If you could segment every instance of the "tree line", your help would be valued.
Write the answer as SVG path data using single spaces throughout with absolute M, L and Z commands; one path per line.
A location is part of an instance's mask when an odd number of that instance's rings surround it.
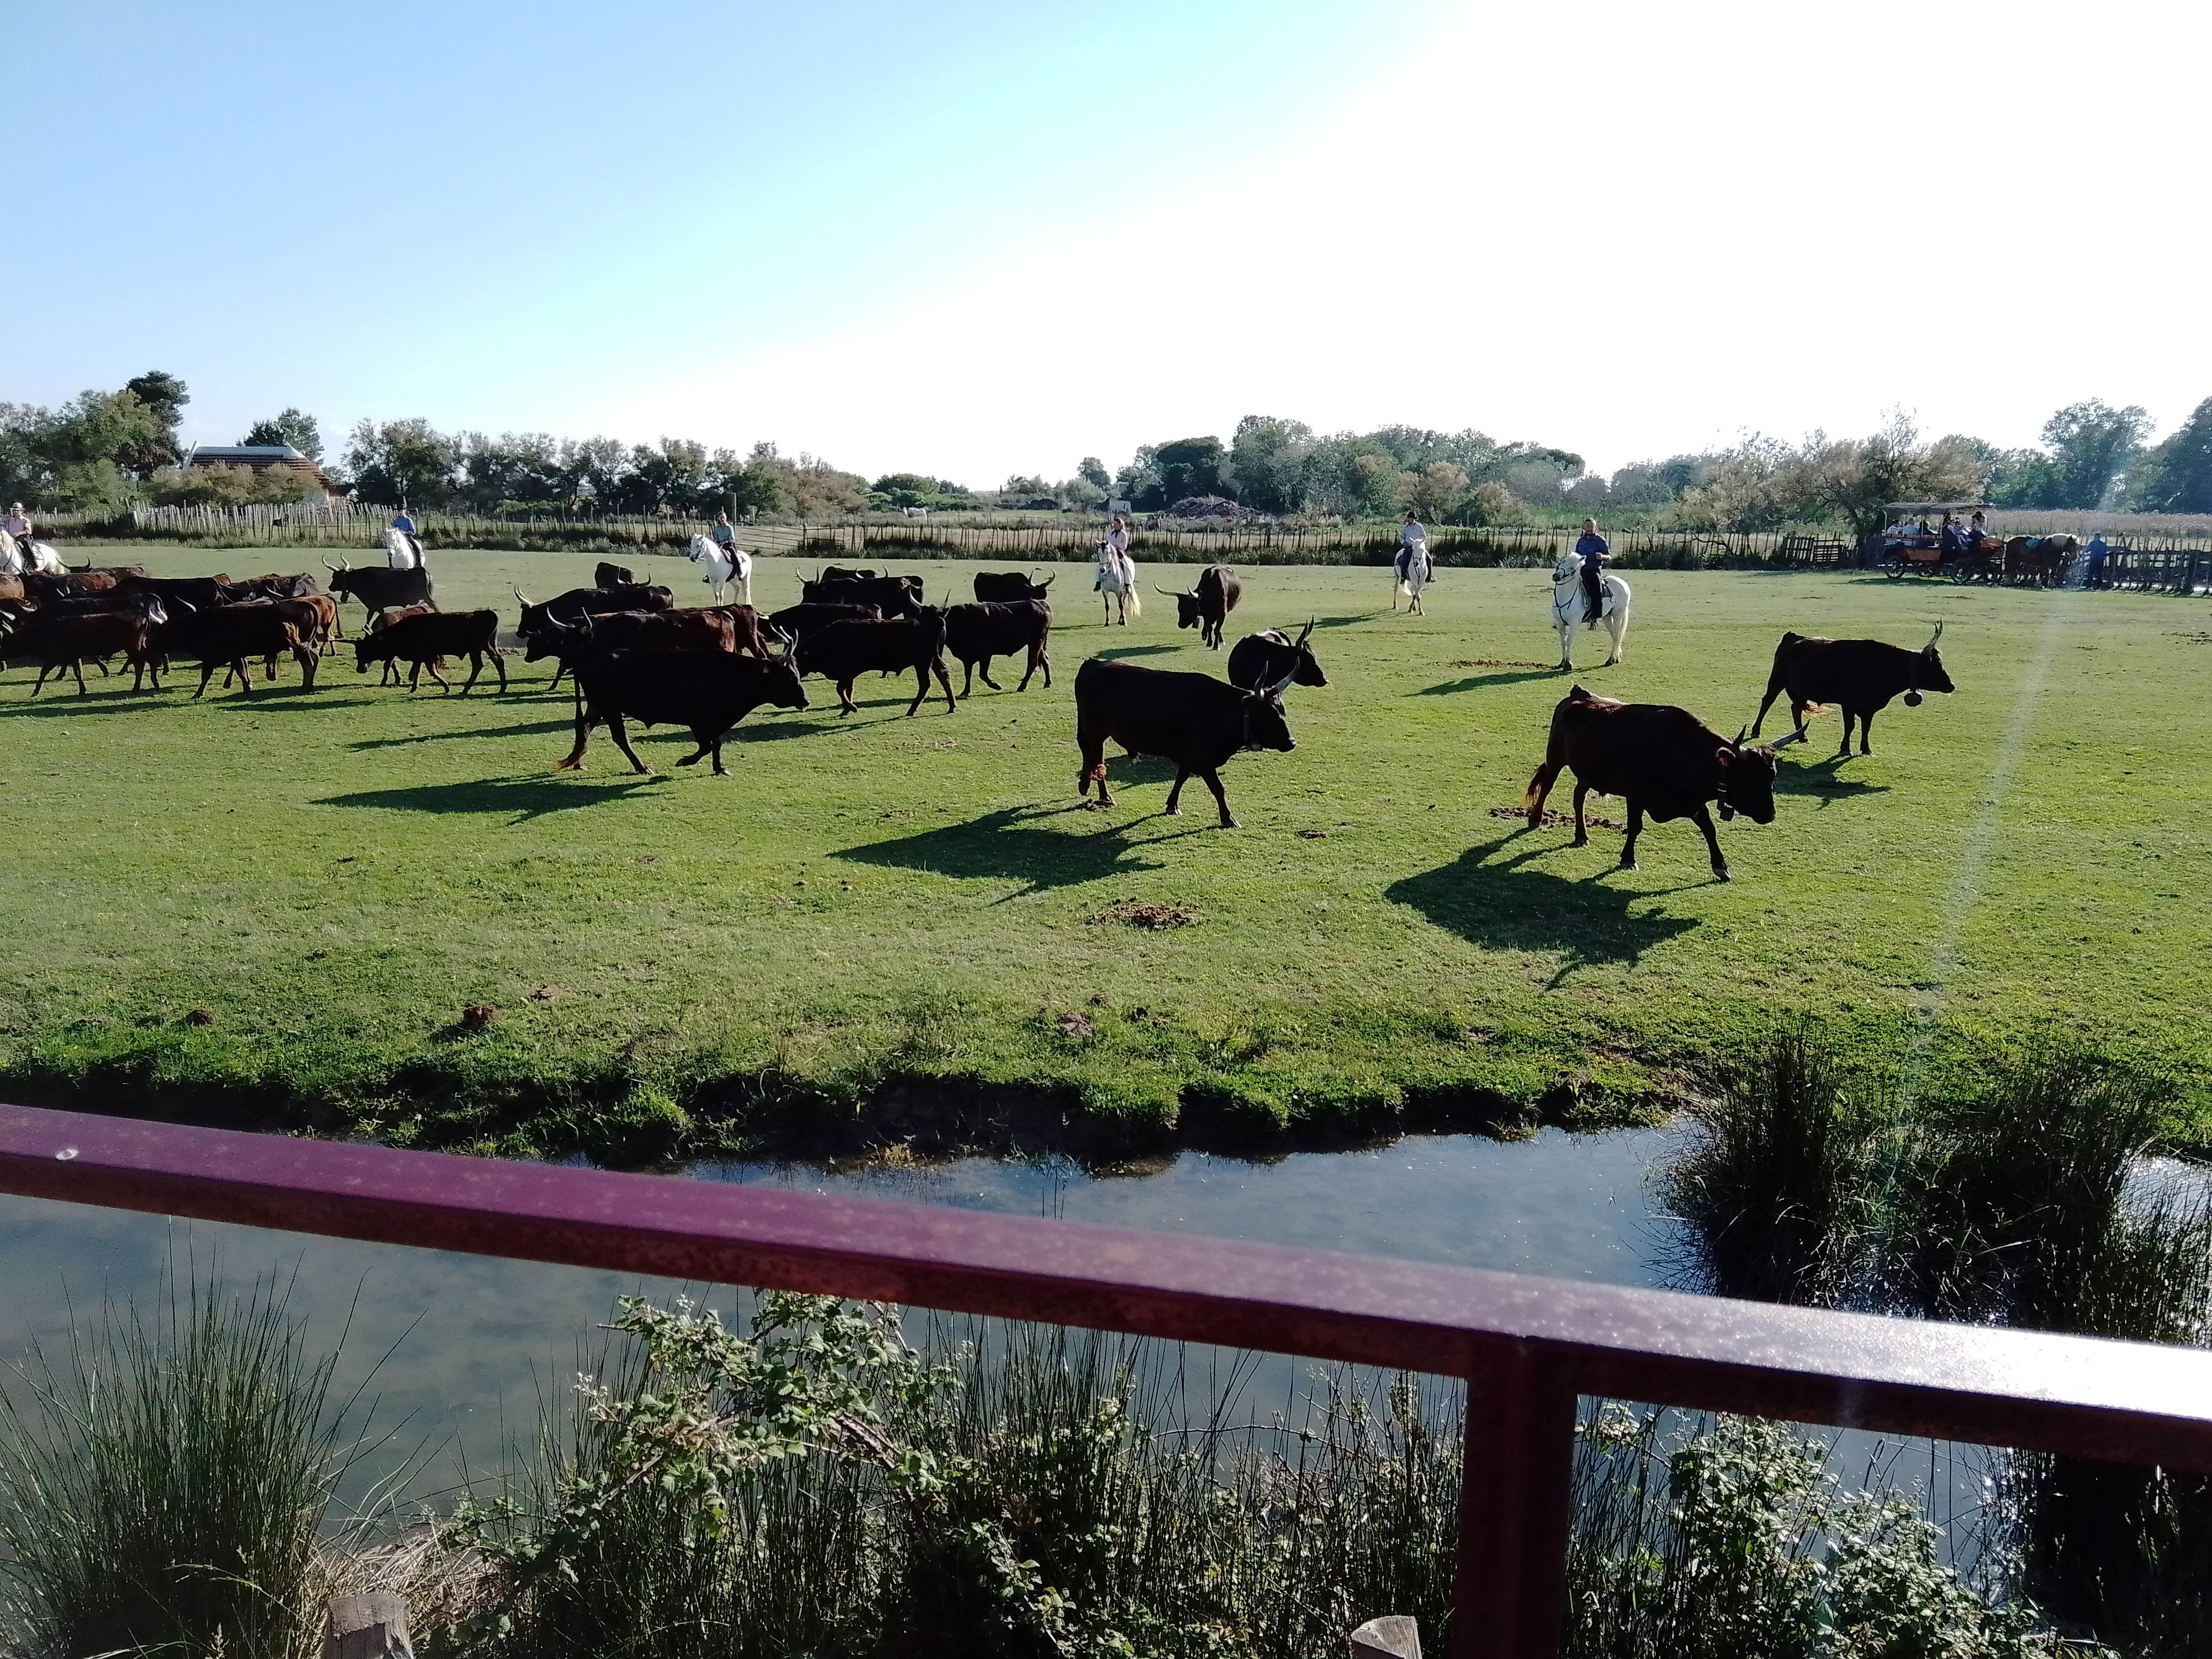
M 489 515 L 591 514 L 829 518 L 871 508 L 1097 510 L 1120 500 L 1139 510 L 1314 518 L 1379 517 L 1410 510 L 1435 523 L 1477 526 L 1584 513 L 1734 531 L 1834 525 L 1863 534 L 1890 500 L 1974 498 L 2018 508 L 2212 513 L 2212 398 L 2159 441 L 2144 410 L 2090 399 L 2055 411 L 2033 447 L 2009 450 L 1962 434 L 1924 441 L 1902 415 L 1865 438 L 1747 436 L 1732 447 L 1591 472 L 1578 453 L 1542 443 L 1398 425 L 1328 435 L 1296 419 L 1248 415 L 1227 441 L 1208 434 L 1144 445 L 1117 471 L 1090 455 L 1064 480 L 1017 475 L 991 491 L 913 471 L 865 478 L 805 453 L 792 459 L 765 441 L 744 453 L 672 437 L 651 445 L 532 433 L 442 432 L 423 418 L 359 422 L 330 458 L 315 417 L 294 407 L 252 424 L 240 443 L 289 445 L 362 501 Z M 302 483 L 297 471 L 187 464 L 178 429 L 190 392 L 178 375 L 153 370 L 111 392 L 88 391 L 57 408 L 0 402 L 0 496 L 43 507 L 118 512 L 137 502 L 227 505 L 298 499 Z

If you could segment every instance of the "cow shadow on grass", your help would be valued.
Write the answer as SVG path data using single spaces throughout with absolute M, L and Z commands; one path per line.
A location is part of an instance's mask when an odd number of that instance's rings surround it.
M 127 688 L 99 688 L 79 698 L 71 682 L 64 696 L 56 695 L 52 684 L 34 700 L 26 693 L 25 700 L 0 702 L 0 718 L 55 718 L 76 714 L 88 715 L 137 710 L 162 702 L 166 695 L 148 690 L 134 693 Z
M 1775 780 L 1774 793 L 1779 797 L 1810 797 L 1823 808 L 1832 801 L 1856 799 L 1890 792 L 1890 786 L 1845 776 L 1840 772 L 1841 758 L 1832 755 L 1814 764 L 1781 765 Z
M 1434 924 L 1486 949 L 1564 953 L 1565 959 L 1550 983 L 1555 987 L 1580 967 L 1635 963 L 1645 952 L 1680 937 L 1699 925 L 1695 918 L 1633 912 L 1632 907 L 1683 889 L 1641 891 L 1526 867 L 1531 859 L 1561 849 L 1562 842 L 1547 836 L 1507 858 L 1492 856 L 1530 832 L 1523 831 L 1469 848 L 1449 864 L 1401 879 L 1385 890 L 1387 899 L 1414 908 Z M 1595 846 L 1586 853 L 1603 857 Z
M 510 824 L 520 824 L 555 812 L 582 809 L 620 800 L 653 785 L 670 782 L 666 775 L 631 775 L 603 780 L 588 777 L 558 778 L 540 775 L 360 791 L 317 799 L 313 805 L 476 816 L 507 816 Z
M 484 738 L 572 731 L 573 720 L 560 719 L 448 732 L 421 733 L 400 737 L 357 740 L 346 746 L 354 751 L 365 751 L 454 739 Z
M 1194 829 L 1139 841 L 1127 838 L 1125 824 L 1107 821 L 1101 828 L 1073 831 L 1051 827 L 1053 821 L 1075 815 L 1091 816 L 1085 807 L 1006 808 L 965 822 L 836 852 L 838 859 L 956 877 L 1019 880 L 1028 884 L 1008 899 L 1164 867 L 1160 860 L 1143 855 L 1164 842 L 1203 831 Z
M 1091 655 L 1100 659 L 1113 660 L 1157 654 L 1172 654 L 1181 650 L 1180 645 L 1156 643 L 1110 647 L 1094 652 Z
M 1433 696 L 1451 695 L 1490 686 L 1507 684 L 1534 680 L 1556 679 L 1561 678 L 1560 670 L 1545 668 L 1502 671 L 1472 676 L 1423 688 L 1419 695 Z

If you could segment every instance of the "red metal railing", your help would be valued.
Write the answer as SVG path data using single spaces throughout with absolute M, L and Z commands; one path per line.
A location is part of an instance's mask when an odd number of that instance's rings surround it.
M 1547 1659 L 1556 1651 L 1569 1531 L 1571 1466 L 1577 1396 L 1589 1394 L 2212 1473 L 2212 1355 L 2200 1351 L 1886 1319 L 1080 1224 L 204 1129 L 0 1105 L 0 1192 L 301 1232 L 750 1286 L 775 1287 L 1409 1369 L 1466 1378 L 1484 1446 L 1467 1458 L 1453 1650 L 1462 1659 Z

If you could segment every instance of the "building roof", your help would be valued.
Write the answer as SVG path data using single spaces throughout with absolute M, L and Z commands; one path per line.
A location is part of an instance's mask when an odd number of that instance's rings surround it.
M 304 454 L 289 444 L 256 446 L 196 446 L 191 456 L 191 465 L 244 463 L 265 465 L 281 462 L 309 463 Z

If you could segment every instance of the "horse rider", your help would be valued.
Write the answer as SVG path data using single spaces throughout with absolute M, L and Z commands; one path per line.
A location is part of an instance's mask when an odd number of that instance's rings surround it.
M 712 539 L 726 556 L 732 552 L 735 544 L 734 529 L 727 508 L 719 511 L 709 532 Z
M 1420 545 L 1425 553 L 1426 532 L 1425 526 L 1419 523 L 1414 512 L 1409 509 L 1406 513 L 1399 534 L 1398 570 L 1401 576 L 1409 569 L 1413 549 Z M 1434 562 L 1432 558 L 1428 561 L 1430 565 L 1430 580 L 1433 580 Z
M 1594 620 L 1601 615 L 1603 605 L 1602 569 L 1611 558 L 1608 542 L 1598 532 L 1595 520 L 1585 518 L 1574 551 L 1582 562 L 1582 580 L 1588 601 L 1589 617 Z
M 16 501 L 11 504 L 8 515 L 0 524 L 0 530 L 22 546 L 27 555 L 33 532 L 32 524 L 21 502 Z
M 413 551 L 416 567 L 420 568 L 424 562 L 423 553 L 415 522 L 404 506 L 395 514 L 389 527 L 402 534 Z
M 1116 514 L 1113 518 L 1111 527 L 1105 539 L 1105 547 L 1125 580 L 1133 569 L 1128 553 L 1131 538 L 1126 515 Z

